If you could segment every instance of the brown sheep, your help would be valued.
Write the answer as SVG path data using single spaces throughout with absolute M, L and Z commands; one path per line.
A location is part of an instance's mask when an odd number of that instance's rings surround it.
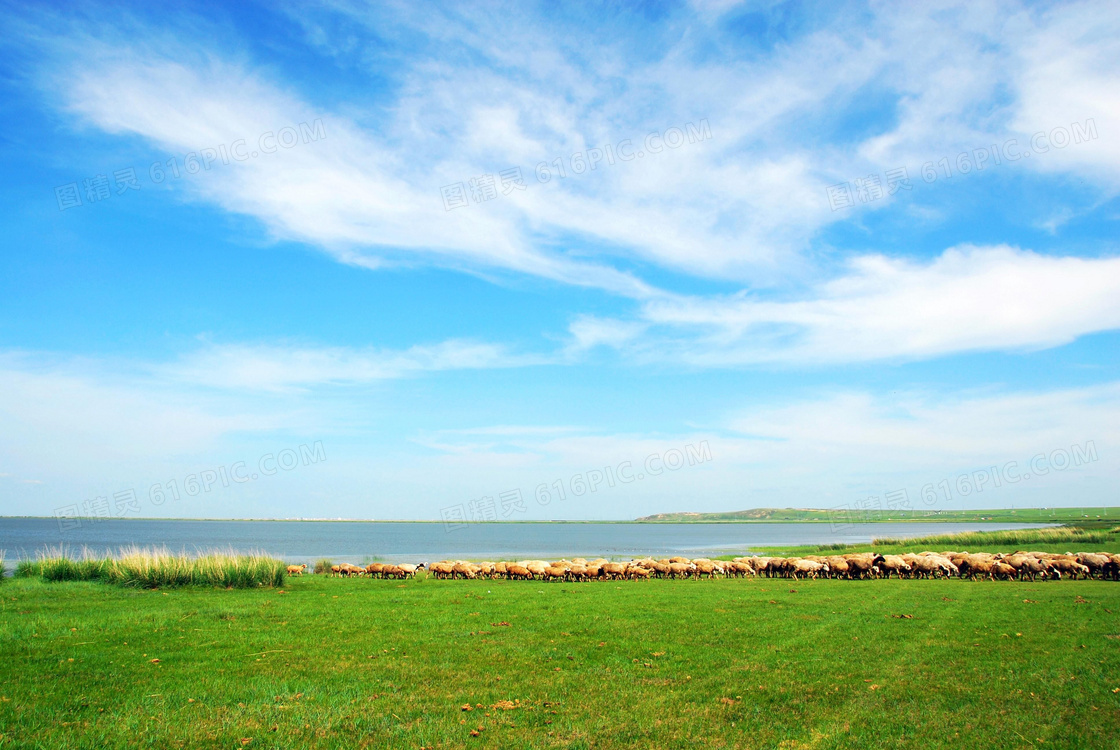
M 533 578 L 533 573 L 524 566 L 516 564 L 506 564 L 507 575 L 512 579 L 524 579 L 528 580 Z
M 705 577 L 710 579 L 714 578 L 717 570 L 717 566 L 712 561 L 704 560 L 694 561 L 695 568 L 694 573 L 696 578 Z
M 936 578 L 942 575 L 950 576 L 955 574 L 958 570 L 956 566 L 947 559 L 939 555 L 917 555 L 910 564 L 914 573 L 920 578 Z
M 567 571 L 566 567 L 553 565 L 545 568 L 543 579 L 553 581 L 564 581 L 567 577 Z
M 680 578 L 689 577 L 692 573 L 692 565 L 678 562 L 674 562 L 669 564 L 670 571 L 669 575 L 673 578 Z
M 480 567 L 473 564 L 460 562 L 452 566 L 452 577 L 456 578 L 471 579 L 475 579 L 480 571 Z
M 1005 580 L 1013 580 L 1017 575 L 1018 571 L 1013 566 L 1001 561 L 995 561 L 992 567 L 992 574 L 993 578 L 997 578 Z
M 305 564 L 301 564 L 299 565 L 288 565 L 286 569 L 287 574 L 293 576 L 301 576 L 308 566 Z
M 728 570 L 729 574 L 738 577 L 752 576 L 756 575 L 754 568 L 750 564 L 742 562 L 731 562 L 728 566 Z
M 766 556 L 761 557 L 750 557 L 740 561 L 745 562 L 750 565 L 758 575 L 768 574 L 768 565 L 773 558 Z
M 1052 567 L 1061 573 L 1068 575 L 1070 578 L 1076 580 L 1079 576 L 1086 578 L 1090 576 L 1090 569 L 1086 566 L 1073 560 L 1064 558 L 1058 558 L 1051 561 Z
M 778 577 L 784 575 L 787 569 L 787 558 L 777 557 L 772 557 L 767 562 L 765 570 L 767 577 Z
M 624 577 L 626 572 L 626 565 L 621 563 L 607 563 L 601 567 L 603 577 L 614 580 Z
M 441 562 L 433 563 L 429 566 L 429 572 L 433 578 L 438 579 L 451 578 L 454 574 L 453 569 L 455 564 L 445 561 Z
M 411 564 L 401 564 L 395 567 L 403 573 L 403 577 L 411 578 L 415 576 L 416 572 L 424 567 L 423 562 L 417 565 Z
M 651 574 L 649 570 L 640 566 L 629 566 L 626 570 L 626 577 L 633 580 L 648 580 Z
M 1031 556 L 1017 553 L 1002 559 L 1002 563 L 1012 566 L 1016 570 L 1018 579 L 1027 578 L 1033 582 L 1036 575 L 1040 573 L 1045 576 L 1049 571 L 1050 566 L 1048 562 Z
M 830 571 L 827 563 L 806 559 L 793 559 L 790 565 L 788 566 L 791 577 L 796 580 L 799 578 L 816 578 L 822 574 L 826 574 Z
M 885 577 L 889 579 L 893 572 L 897 577 L 902 578 L 904 573 L 908 574 L 912 571 L 912 567 L 907 561 L 900 556 L 892 555 L 880 555 L 873 559 L 873 565 L 878 566 L 880 570 L 885 572 Z
M 991 579 L 993 580 L 995 560 L 994 556 L 987 554 L 973 554 L 963 557 L 957 564 L 962 577 L 966 575 L 973 581 L 977 575 Z
M 851 579 L 851 567 L 848 561 L 844 558 L 840 556 L 831 556 L 825 559 L 829 567 L 829 577 Z
M 1109 562 L 1105 566 L 1103 572 L 1103 576 L 1115 580 L 1120 580 L 1120 554 L 1114 554 L 1110 556 Z
M 945 555 L 951 562 L 959 568 L 963 561 L 967 559 L 968 555 L 967 553 L 952 553 Z
M 1111 558 L 1107 554 L 1089 553 L 1079 553 L 1076 558 L 1077 562 L 1085 566 L 1089 569 L 1091 576 L 1101 575 L 1103 578 L 1105 566 L 1111 562 Z
M 870 577 L 875 577 L 880 570 L 873 564 L 872 559 L 862 557 L 846 558 L 849 568 L 849 574 L 861 580 Z

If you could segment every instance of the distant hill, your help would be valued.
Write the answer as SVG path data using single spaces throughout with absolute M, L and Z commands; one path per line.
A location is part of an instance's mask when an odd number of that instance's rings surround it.
M 744 510 L 716 513 L 703 513 L 689 512 L 663 513 L 637 518 L 636 522 L 668 522 L 672 523 L 693 522 L 750 521 L 801 521 L 812 520 L 827 521 L 830 511 L 822 509 L 792 508 L 757 508 Z

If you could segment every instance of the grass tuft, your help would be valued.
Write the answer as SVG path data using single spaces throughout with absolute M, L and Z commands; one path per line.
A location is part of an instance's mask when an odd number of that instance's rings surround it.
M 316 561 L 314 565 L 313 572 L 318 575 L 329 574 L 334 561 L 324 558 Z
M 41 577 L 41 566 L 37 560 L 22 559 L 17 563 L 14 575 L 18 578 L 28 578 Z
M 78 559 L 62 548 L 49 549 L 39 553 L 37 560 L 21 560 L 16 570 L 19 577 L 40 577 L 47 582 L 78 581 L 95 581 L 139 588 L 158 588 L 188 586 L 204 586 L 228 588 L 277 587 L 284 584 L 285 566 L 283 561 L 259 553 L 241 554 L 231 551 L 209 551 L 193 557 L 184 553 L 174 554 L 164 548 L 123 547 L 116 556 L 103 558 L 94 557 L 87 550 Z

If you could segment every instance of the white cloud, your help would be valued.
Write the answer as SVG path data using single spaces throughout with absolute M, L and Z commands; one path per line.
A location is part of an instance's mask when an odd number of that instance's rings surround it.
M 180 457 L 208 455 L 233 445 L 258 444 L 262 439 L 290 434 L 318 440 L 325 432 L 359 432 L 366 428 L 355 415 L 353 389 L 405 377 L 433 371 L 524 366 L 538 359 L 508 354 L 498 346 L 452 341 L 400 351 L 258 345 L 203 345 L 171 362 L 71 357 L 22 352 L 0 352 L 0 456 L 7 456 L 24 476 L 80 477 L 101 475 L 126 466 L 148 467 L 174 461 Z
M 825 182 L 810 151 L 772 136 L 781 125 L 837 90 L 846 90 L 875 70 L 865 57 L 852 56 L 838 66 L 836 58 L 854 50 L 838 38 L 814 39 L 777 61 L 745 69 L 696 66 L 686 45 L 636 69 L 614 49 L 584 45 L 597 64 L 584 66 L 540 35 L 512 26 L 500 41 L 487 37 L 472 39 L 489 63 L 455 68 L 425 57 L 408 61 L 392 106 L 358 117 L 321 111 L 242 62 L 230 62 L 215 52 L 202 58 L 164 33 L 161 44 L 141 45 L 114 38 L 80 40 L 81 53 L 57 70 L 58 88 L 67 108 L 88 123 L 112 133 L 138 135 L 175 154 L 246 138 L 252 146 L 259 134 L 322 119 L 327 138 L 238 164 L 218 166 L 183 183 L 193 196 L 259 219 L 274 235 L 315 244 L 345 262 L 374 267 L 389 263 L 432 263 L 470 270 L 505 269 L 642 298 L 655 291 L 628 273 L 580 259 L 592 247 L 599 258 L 612 254 L 640 258 L 689 273 L 738 277 L 785 274 L 817 228 L 836 219 L 823 199 Z M 522 166 L 528 189 L 481 204 L 445 212 L 438 188 L 516 165 Z M 629 139 L 644 157 L 575 174 L 571 155 Z M 646 154 L 645 136 L 705 121 L 712 138 Z M 508 39 L 531 39 L 534 63 L 527 76 L 499 68 Z M 648 85 L 624 87 L 606 100 L 592 93 L 618 76 L 651 81 Z M 425 18 L 424 34 L 448 36 L 447 18 Z M 533 167 L 546 163 L 556 176 L 539 185 Z M 393 17 L 377 9 L 378 23 Z
M 1039 392 L 979 393 L 950 396 L 911 392 L 876 396 L 863 392 L 842 392 L 816 400 L 741 411 L 729 424 L 736 433 L 753 438 L 749 443 L 721 448 L 767 473 L 764 483 L 773 488 L 817 487 L 832 492 L 847 487 L 852 493 L 844 502 L 860 499 L 857 492 L 875 490 L 878 495 L 898 487 L 908 487 L 913 501 L 919 487 L 1016 461 L 1019 473 L 1028 473 L 1031 458 L 1061 450 L 1072 453 L 1073 445 L 1096 458 L 1081 463 L 1079 470 L 1056 469 L 1029 482 L 1003 486 L 985 496 L 955 498 L 953 507 L 995 507 L 999 505 L 1107 504 L 1107 486 L 1120 472 L 1115 450 L 1120 443 L 1120 384 L 1110 383 L 1087 388 Z M 1082 486 L 1084 494 L 1072 495 L 1060 487 Z M 987 490 L 997 488 L 993 479 Z
M 1041 131 L 1050 134 L 1057 128 L 1064 128 L 1068 137 L 1075 122 L 1085 129 L 1090 119 L 1099 137 L 1091 142 L 1060 147 L 1040 140 L 1049 150 L 1030 161 L 1030 167 L 1044 172 L 1077 174 L 1109 186 L 1112 196 L 1120 186 L 1120 143 L 1113 135 L 1120 130 L 1120 100 L 1114 93 L 1120 89 L 1120 17 L 1110 3 L 1079 2 L 1047 9 L 1039 14 L 1038 24 L 1023 35 L 1023 43 L 1015 50 L 1014 83 L 1017 96 L 1012 127 L 1025 137 Z M 1061 144 L 1061 133 L 1056 133 L 1056 143 Z
M 688 274 L 767 285 L 811 274 L 808 251 L 822 228 L 847 217 L 829 209 L 825 186 L 905 164 L 916 181 L 919 164 L 1095 116 L 1102 133 L 1120 125 L 1115 100 L 1116 19 L 1099 4 L 1060 6 L 1039 14 L 999 3 L 875 8 L 869 24 L 831 23 L 749 59 L 721 35 L 718 12 L 678 23 L 689 30 L 636 55 L 624 42 L 576 36 L 561 44 L 530 15 L 478 9 L 420 12 L 406 7 L 333 2 L 324 8 L 292 10 L 319 49 L 338 54 L 350 73 L 361 34 L 418 40 L 410 50 L 392 48 L 357 60 L 376 76 L 390 76 L 387 98 L 374 106 L 352 101 L 332 112 L 309 103 L 251 64 L 185 48 L 166 29 L 155 33 L 161 42 L 143 45 L 112 36 L 80 39 L 81 56 L 56 53 L 61 94 L 72 113 L 108 132 L 138 135 L 176 154 L 322 118 L 327 139 L 238 164 L 224 165 L 184 182 L 192 196 L 259 219 L 275 235 L 317 245 L 344 262 L 375 268 L 389 263 L 431 263 L 478 272 L 509 270 L 645 299 L 658 294 L 650 285 L 612 266 L 611 256 L 637 259 Z M 573 175 L 570 155 L 629 138 L 640 151 L 645 134 L 707 119 L 713 138 L 629 162 Z M 516 165 L 522 166 L 528 188 L 478 205 L 444 211 L 438 188 Z M 1027 168 L 1092 175 L 1107 182 L 1120 177 L 1120 159 L 1101 140 L 1023 163 Z M 869 96 L 883 101 L 878 127 L 855 142 L 834 121 L 867 106 Z M 564 159 L 566 175 L 541 186 L 532 174 L 534 165 Z M 891 204 L 889 198 L 865 205 L 875 210 Z
M 392 263 L 433 263 L 473 270 L 494 268 L 514 270 L 579 285 L 600 286 L 620 294 L 643 295 L 648 287 L 624 273 L 533 249 L 520 229 L 513 199 L 446 211 L 439 187 L 475 175 L 470 166 L 455 162 L 434 167 L 419 150 L 397 149 L 384 137 L 362 129 L 350 118 L 321 112 L 239 65 L 212 58 L 206 65 L 191 64 L 145 49 L 110 50 L 106 44 L 90 43 L 86 55 L 67 75 L 65 95 L 69 110 L 110 133 L 140 135 L 174 155 L 246 141 L 243 151 L 258 155 L 242 161 L 217 162 L 206 172 L 186 176 L 182 184 L 189 194 L 235 212 L 258 217 L 275 236 L 317 244 L 344 262 L 371 267 Z M 311 130 L 321 119 L 325 136 L 314 141 L 312 135 L 290 148 L 267 154 L 260 151 L 262 135 L 290 128 Z M 267 138 L 262 146 L 275 149 Z
M 1116 449 L 1120 442 L 1120 384 L 1110 383 L 1089 388 L 1038 392 L 982 393 L 952 396 L 914 392 L 886 395 L 850 390 L 773 406 L 734 409 L 723 425 L 655 435 L 580 430 L 530 431 L 496 435 L 486 428 L 443 433 L 421 443 L 440 454 L 402 457 L 390 472 L 392 486 L 418 501 L 412 511 L 435 518 L 441 508 L 520 487 L 526 496 L 528 518 L 630 518 L 657 512 L 738 510 L 757 506 L 836 508 L 905 488 L 912 506 L 920 509 L 1109 504 L 1120 469 Z M 592 474 L 628 461 L 634 475 L 644 474 L 646 457 L 698 445 L 706 441 L 712 459 L 629 483 L 600 481 L 595 493 L 572 494 L 572 481 L 578 476 L 585 486 Z M 990 468 L 1014 462 L 1010 476 L 1030 474 L 1030 462 L 1041 453 L 1045 474 L 1014 482 L 990 479 Z M 928 506 L 921 500 L 921 487 L 949 481 L 953 496 Z M 958 475 L 967 474 L 969 485 L 985 484 L 982 492 L 962 496 L 955 487 Z M 548 504 L 536 504 L 532 496 L 540 488 L 552 497 Z M 560 502 L 556 484 L 562 485 L 566 496 Z M 1051 467 L 1050 455 L 1064 451 Z
M 580 34 L 555 33 L 524 12 L 331 2 L 322 13 L 339 23 L 318 25 L 304 5 L 292 9 L 320 50 L 336 54 L 348 99 L 282 82 L 280 67 L 216 41 L 201 51 L 181 38 L 230 40 L 194 20 L 190 36 L 133 22 L 41 43 L 49 93 L 79 122 L 176 156 L 244 138 L 255 151 L 259 134 L 321 120 L 327 137 L 166 183 L 187 197 L 256 219 L 272 236 L 309 243 L 342 262 L 364 267 L 433 264 L 491 276 L 511 272 L 600 289 L 636 300 L 636 314 L 575 315 L 568 348 L 536 357 L 487 342 L 453 341 L 395 349 L 280 343 L 203 345 L 174 362 L 43 361 L 0 356 L 0 450 L 19 461 L 20 476 L 90 477 L 129 461 L 161 467 L 160 456 L 199 456 L 219 444 L 245 446 L 260 435 L 345 428 L 354 403 L 336 395 L 425 372 L 571 363 L 597 347 L 616 347 L 631 360 L 718 367 L 757 363 L 808 364 L 935 357 L 955 352 L 1046 348 L 1120 326 L 1120 258 L 1057 257 L 1004 246 L 952 248 L 934 259 L 897 258 L 862 249 L 829 278 L 822 268 L 837 261 L 837 250 L 821 246 L 821 230 L 850 216 L 829 210 L 824 186 L 906 164 L 916 185 L 907 211 L 932 222 L 953 216 L 951 207 L 924 205 L 916 165 L 1093 118 L 1100 138 L 1016 163 L 1023 172 L 1088 180 L 1089 202 L 1112 198 L 1120 175 L 1120 148 L 1110 136 L 1119 128 L 1120 19 L 1108 3 L 1061 4 L 1040 10 L 1010 2 L 875 6 L 856 22 L 840 18 L 765 49 L 745 50 L 720 27 L 729 2 L 698 2 L 700 17 L 676 16 L 655 36 L 602 22 Z M 723 507 L 805 501 L 904 474 L 910 478 L 1089 438 L 1116 446 L 1117 392 L 1109 386 L 1094 390 L 950 400 L 911 395 L 896 401 L 858 392 L 736 415 L 730 437 L 722 429 L 656 436 L 575 428 L 504 425 L 412 435 L 425 454 L 369 459 L 367 443 L 336 465 L 349 483 L 336 501 L 339 515 L 368 515 L 370 477 L 392 479 L 377 508 L 418 496 L 417 517 L 434 517 L 441 501 L 524 483 L 526 487 L 700 439 L 711 440 L 718 462 L 701 475 L 632 488 L 634 515 L 717 498 Z M 645 134 L 705 119 L 713 138 L 577 175 L 570 155 L 627 138 L 643 151 Z M 444 211 L 439 187 L 521 165 L 528 188 L 479 205 Z M 750 287 L 737 294 L 668 294 L 638 275 L 704 288 L 662 270 Z M 1083 208 L 1059 198 L 1030 219 L 1054 232 Z M 531 168 L 560 158 L 569 174 L 539 185 Z M 608 512 L 589 497 L 555 512 L 574 518 Z M 382 34 L 384 43 L 366 45 L 361 34 Z M 885 209 L 897 198 L 886 197 L 864 208 Z
M 720 299 L 687 297 L 652 299 L 642 307 L 641 322 L 651 327 L 650 335 L 638 339 L 636 323 L 623 326 L 614 321 L 577 320 L 572 331 L 575 342 L 610 343 L 654 357 L 712 366 L 765 362 L 814 363 L 927 358 L 961 351 L 1024 350 L 1058 346 L 1090 333 L 1120 328 L 1120 258 L 1093 259 L 1045 256 L 1011 247 L 962 247 L 950 249 L 927 264 L 873 256 L 854 257 L 846 273 L 822 283 L 795 300 L 765 300 L 743 293 Z
M 0 359 L 0 409 L 5 425 L 2 438 L 8 449 L 28 455 L 59 452 L 69 460 L 85 462 L 179 453 L 209 444 L 231 433 L 273 430 L 282 427 L 282 418 L 264 416 L 239 409 L 213 411 L 214 404 L 169 388 L 138 373 L 135 363 L 118 363 L 80 358 L 64 359 L 20 353 L 5 353 Z M 69 454 L 62 446 L 85 445 L 86 449 Z
M 447 341 L 431 346 L 416 346 L 400 351 L 333 347 L 317 347 L 237 344 L 204 346 L 187 354 L 176 362 L 159 366 L 156 371 L 166 380 L 222 388 L 274 391 L 322 385 L 357 385 L 404 377 L 430 371 L 516 367 L 543 363 L 547 359 L 537 356 L 512 354 L 499 345 L 466 341 Z
M 1120 435 L 1115 418 L 1120 412 L 1120 384 L 1108 383 L 1087 388 L 1046 392 L 976 393 L 950 396 L 913 392 L 876 396 L 863 392 L 841 392 L 827 397 L 776 407 L 758 407 L 740 412 L 728 424 L 734 431 L 760 440 L 752 448 L 768 457 L 800 455 L 799 466 L 825 459 L 852 462 L 849 471 L 904 469 L 930 470 L 939 467 L 982 466 L 993 461 L 1022 458 L 1026 455 L 1096 440 L 1099 446 L 1115 444 Z
M 631 341 L 647 329 L 648 325 L 643 323 L 601 318 L 586 315 L 578 317 L 569 324 L 569 331 L 572 337 L 572 347 L 576 352 L 601 346 L 621 347 Z
M 609 425 L 489 424 L 431 431 L 408 419 L 392 437 L 353 427 L 352 412 L 378 410 L 368 399 L 323 399 L 323 390 L 339 382 L 366 382 L 367 366 L 329 359 L 301 372 L 299 389 L 286 388 L 249 401 L 234 378 L 228 391 L 200 391 L 191 378 L 170 379 L 160 367 L 142 363 L 54 362 L 8 356 L 0 369 L 0 453 L 10 474 L 50 480 L 39 486 L 14 484 L 0 512 L 50 513 L 54 507 L 132 487 L 143 492 L 147 485 L 241 460 L 251 462 L 264 453 L 322 439 L 328 459 L 321 472 L 294 472 L 271 484 L 252 483 L 211 494 L 168 509 L 145 507 L 145 514 L 438 518 L 441 507 L 521 488 L 529 507 L 523 518 L 624 518 L 671 510 L 719 510 L 768 505 L 831 506 L 906 485 L 914 498 L 919 486 L 1014 459 L 1022 466 L 1035 454 L 1094 443 L 1099 461 L 968 500 L 980 507 L 1020 504 L 1106 503 L 1119 471 L 1114 452 L 1120 444 L 1120 384 L 1057 391 L 958 395 L 906 392 L 896 395 L 846 391 L 750 409 L 729 404 L 716 424 L 649 432 L 620 430 Z M 628 460 L 639 475 L 648 456 L 705 442 L 713 459 L 655 477 L 609 486 L 604 470 Z M 566 499 L 542 506 L 533 497 L 543 483 L 553 493 L 557 480 L 566 487 Z M 570 489 L 577 474 L 586 483 L 594 470 L 605 474 L 596 493 L 574 494 Z M 651 402 L 646 418 L 658 418 L 657 405 Z

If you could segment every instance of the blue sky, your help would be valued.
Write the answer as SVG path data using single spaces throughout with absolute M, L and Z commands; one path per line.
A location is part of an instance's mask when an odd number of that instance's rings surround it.
M 3 228 L 0 255 L 0 514 L 215 517 L 493 518 L 630 518 L 660 511 L 865 506 L 901 489 L 915 509 L 1116 504 L 1120 464 L 1120 233 L 1120 15 L 1112 3 L 882 5 L 707 2 L 638 5 L 326 3 L 181 5 L 173 14 L 128 4 L 7 4 L 0 25 Z M 628 462 L 636 480 L 578 493 L 590 474 Z M 995 486 L 990 467 L 1026 466 L 1039 454 L 1034 477 Z M 320 458 L 269 474 L 269 460 L 303 445 Z M 152 499 L 201 478 L 210 488 L 159 505 Z M 697 460 L 657 474 L 653 468 L 677 452 Z M 246 482 L 213 481 L 242 461 Z M 488 501 L 520 489 L 525 505 Z M 565 497 L 537 502 L 558 481 Z

